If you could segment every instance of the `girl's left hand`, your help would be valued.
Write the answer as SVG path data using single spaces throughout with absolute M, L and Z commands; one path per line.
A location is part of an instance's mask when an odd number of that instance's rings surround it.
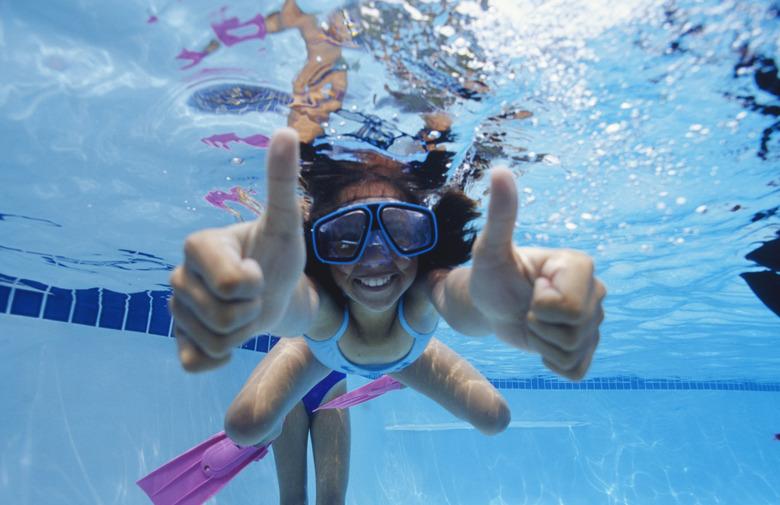
M 474 244 L 469 290 L 474 306 L 481 312 L 497 336 L 511 345 L 540 353 L 546 366 L 553 371 L 570 379 L 579 380 L 585 375 L 599 340 L 599 326 L 604 317 L 602 301 L 606 293 L 604 285 L 595 277 L 592 258 L 582 252 L 565 249 L 520 248 L 512 242 L 517 212 L 517 192 L 512 173 L 505 169 L 494 169 L 491 180 L 491 196 L 486 225 Z

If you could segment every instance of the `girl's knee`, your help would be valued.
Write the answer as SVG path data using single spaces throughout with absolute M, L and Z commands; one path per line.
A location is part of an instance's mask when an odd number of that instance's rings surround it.
M 504 399 L 499 397 L 495 403 L 491 408 L 483 410 L 475 421 L 474 424 L 477 429 L 484 434 L 489 435 L 494 435 L 503 432 L 508 426 L 511 420 L 511 412 Z
M 234 403 L 229 409 L 225 417 L 224 425 L 224 429 L 227 435 L 235 442 L 243 446 L 255 445 L 272 440 L 280 434 L 282 426 L 276 421 L 272 415 L 264 415 L 255 411 L 247 406 Z

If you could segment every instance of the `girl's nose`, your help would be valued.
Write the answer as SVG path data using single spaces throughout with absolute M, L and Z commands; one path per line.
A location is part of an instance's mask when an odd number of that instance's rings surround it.
M 367 240 L 367 245 L 362 258 L 361 261 L 365 266 L 374 267 L 392 264 L 393 262 L 393 254 L 386 242 L 382 236 L 379 230 L 373 230 Z

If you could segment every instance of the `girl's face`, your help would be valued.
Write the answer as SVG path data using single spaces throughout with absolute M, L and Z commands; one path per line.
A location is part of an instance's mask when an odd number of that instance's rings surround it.
M 331 265 L 331 272 L 335 282 L 348 298 L 372 310 L 381 311 L 391 309 L 417 277 L 418 262 L 416 257 L 411 258 L 397 255 L 389 246 L 380 234 L 374 233 L 369 238 L 369 243 L 362 257 L 357 263 L 345 265 Z M 382 183 L 371 183 L 366 185 L 351 187 L 342 192 L 342 206 L 353 204 L 392 200 L 401 201 L 401 195 L 392 186 Z

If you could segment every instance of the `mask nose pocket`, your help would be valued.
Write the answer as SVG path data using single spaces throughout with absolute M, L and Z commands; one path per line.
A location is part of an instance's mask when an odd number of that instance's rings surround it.
M 367 239 L 366 248 L 361 262 L 367 266 L 387 265 L 393 262 L 393 258 L 392 253 L 385 240 L 382 236 L 379 230 L 373 230 Z

